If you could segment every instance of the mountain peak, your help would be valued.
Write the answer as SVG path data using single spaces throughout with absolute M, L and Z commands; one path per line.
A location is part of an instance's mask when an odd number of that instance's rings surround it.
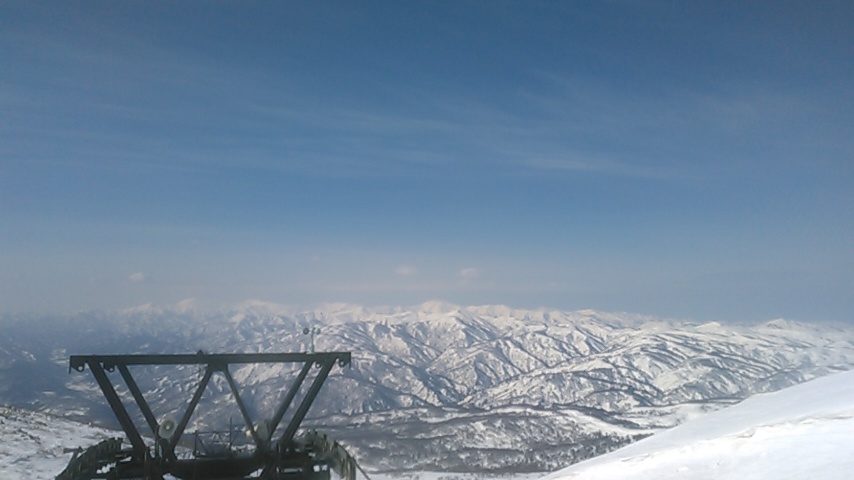
M 416 307 L 417 310 L 424 313 L 441 314 L 449 313 L 460 310 L 460 306 L 440 300 L 432 300 L 423 303 Z

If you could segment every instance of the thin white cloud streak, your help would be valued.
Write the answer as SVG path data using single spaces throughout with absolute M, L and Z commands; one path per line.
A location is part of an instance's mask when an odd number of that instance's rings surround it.
M 799 102 L 768 94 L 712 95 L 708 93 L 675 92 L 656 96 L 618 92 L 587 80 L 567 79 L 556 74 L 545 75 L 538 91 L 515 92 L 505 102 L 493 102 L 456 92 L 429 92 L 417 87 L 398 86 L 392 97 L 397 103 L 370 105 L 354 100 L 342 107 L 323 99 L 320 92 L 300 97 L 271 87 L 275 80 L 259 73 L 230 71 L 160 52 L 139 52 L 145 67 L 120 56 L 65 46 L 53 55 L 67 61 L 82 58 L 104 70 L 119 71 L 131 86 L 154 82 L 175 93 L 192 86 L 196 98 L 214 99 L 228 119 L 217 125 L 203 123 L 203 138 L 190 143 L 166 136 L 79 128 L 48 123 L 39 131 L 39 122 L 23 127 L 31 136 L 58 140 L 66 154 L 61 162 L 83 162 L 91 167 L 116 168 L 212 169 L 227 166 L 338 176 L 410 175 L 412 166 L 446 170 L 484 162 L 511 167 L 659 179 L 690 177 L 709 167 L 696 162 L 713 157 L 732 165 L 745 160 L 737 145 L 748 137 L 772 137 L 770 130 L 788 131 L 785 124 Z M 109 116 L 155 126 L 164 119 L 162 101 L 127 103 L 91 92 L 79 101 Z M 194 124 L 208 115 L 206 104 L 184 104 L 169 117 L 166 127 Z M 25 155 L 28 146 L 13 142 L 4 148 Z M 62 81 L 86 90 L 83 78 Z M 716 154 L 714 143 L 736 145 Z M 42 102 L 25 90 L 14 96 Z M 607 145 L 578 145 L 593 138 Z M 130 78 L 143 69 L 144 78 Z
M 340 175 L 353 175 L 401 171 L 408 164 L 448 167 L 456 162 L 466 163 L 465 152 L 480 152 L 480 157 L 503 158 L 510 152 L 528 150 L 526 137 L 536 137 L 536 133 L 523 126 L 528 120 L 503 111 L 500 106 L 479 104 L 469 98 L 461 102 L 443 95 L 402 92 L 395 98 L 423 99 L 392 106 L 367 105 L 338 107 L 316 97 L 308 99 L 285 94 L 267 87 L 273 80 L 245 72 L 227 72 L 213 66 L 135 47 L 136 60 L 63 44 L 50 55 L 51 62 L 83 63 L 119 76 L 132 92 L 141 84 L 160 84 L 167 95 L 192 85 L 197 97 L 213 99 L 231 120 L 222 125 L 208 125 L 207 134 L 214 141 L 189 144 L 156 134 L 146 136 L 135 129 L 130 133 L 118 133 L 108 127 L 83 129 L 77 126 L 36 122 L 17 128 L 27 130 L 31 136 L 59 141 L 66 154 L 63 161 L 114 168 L 120 163 L 123 167 L 200 169 L 234 166 Z M 163 98 L 156 102 L 132 101 L 108 93 L 93 92 L 88 82 L 89 75 L 82 76 L 78 73 L 62 80 L 60 86 L 90 92 L 77 102 L 93 114 L 144 125 L 156 125 L 164 120 Z M 185 104 L 171 107 L 177 115 L 167 115 L 166 127 L 197 122 L 207 116 L 205 104 Z M 307 140 L 304 135 L 288 135 L 291 125 L 310 132 L 317 140 Z M 17 97 L 43 103 L 43 99 L 24 90 Z M 439 138 L 441 142 L 430 142 L 428 138 Z M 515 163 L 526 164 L 524 159 Z
M 796 96 L 763 92 L 741 92 L 731 95 L 714 95 L 702 92 L 681 92 L 658 95 L 616 93 L 603 87 L 588 87 L 582 92 L 552 88 L 538 97 L 523 93 L 516 100 L 530 100 L 527 113 L 515 112 L 507 105 L 483 104 L 471 99 L 451 99 L 438 93 L 425 102 L 440 106 L 425 115 L 436 119 L 406 116 L 392 112 L 384 115 L 348 113 L 361 120 L 354 125 L 339 124 L 342 129 L 361 129 L 366 136 L 391 136 L 413 132 L 427 133 L 442 139 L 442 146 L 452 145 L 458 152 L 454 154 L 432 150 L 429 144 L 388 156 L 401 161 L 416 152 L 439 166 L 455 160 L 464 164 L 486 158 L 493 164 L 529 168 L 653 179 L 682 179 L 703 177 L 711 170 L 723 171 L 748 164 L 764 163 L 773 166 L 781 157 L 756 151 L 764 146 L 772 148 L 788 143 L 786 131 L 805 136 L 798 106 L 807 103 Z
M 472 267 L 462 269 L 459 273 L 459 277 L 463 279 L 469 280 L 477 278 L 480 276 L 480 270 Z
M 26 46 L 40 62 L 27 71 L 41 71 L 61 94 L 52 99 L 6 78 L 1 103 L 12 115 L 36 104 L 45 117 L 55 114 L 46 107 L 70 102 L 132 126 L 161 126 L 153 131 L 132 128 L 130 133 L 106 129 L 73 127 L 75 116 L 66 112 L 70 125 L 53 122 L 8 123 L 9 141 L 1 142 L 4 155 L 33 160 L 33 150 L 45 161 L 50 154 L 14 139 L 21 128 L 34 138 L 56 139 L 65 155 L 50 161 L 78 163 L 91 168 L 213 169 L 235 167 L 340 177 L 422 176 L 430 167 L 442 172 L 487 164 L 537 173 L 559 171 L 646 179 L 691 178 L 760 161 L 771 167 L 785 155 L 788 162 L 808 162 L 791 150 L 810 148 L 841 153 L 851 150 L 850 131 L 821 131 L 821 102 L 810 101 L 822 93 L 733 84 L 717 85 L 717 91 L 681 88 L 662 77 L 661 92 L 629 91 L 591 79 L 554 72 L 530 72 L 531 79 L 522 90 L 507 90 L 490 98 L 468 86 L 438 91 L 435 85 L 389 84 L 386 78 L 364 76 L 361 87 L 384 92 L 382 104 L 311 89 L 299 72 L 271 75 L 267 65 L 231 67 L 177 50 L 154 46 L 149 40 L 110 28 L 98 33 L 108 48 L 27 32 L 23 28 L 7 30 L 2 36 L 10 44 Z M 201 125 L 200 138 L 188 141 L 170 133 L 191 125 Z M 83 26 L 94 27 L 96 19 L 76 18 Z M 72 75 L 48 75 L 56 65 Z M 83 95 L 66 95 L 70 89 Z
M 551 170 L 630 177 L 653 179 L 668 179 L 685 177 L 669 169 L 635 165 L 604 159 L 550 158 L 533 158 L 524 162 L 524 164 L 536 169 Z
M 395 268 L 395 273 L 400 276 L 412 276 L 418 274 L 418 269 L 412 266 L 406 265 L 400 265 Z
M 135 272 L 128 276 L 128 280 L 133 283 L 141 283 L 145 281 L 146 281 L 146 275 L 142 272 Z
M 541 90 L 523 92 L 520 97 L 542 115 L 525 125 L 532 133 L 538 130 L 544 146 L 527 152 L 529 157 L 546 158 L 546 162 L 531 162 L 532 167 L 543 166 L 645 177 L 694 177 L 708 174 L 710 169 L 721 171 L 735 169 L 741 172 L 745 166 L 763 164 L 771 168 L 784 164 L 796 165 L 803 161 L 803 147 L 838 151 L 851 145 L 850 139 L 841 135 L 831 135 L 833 120 L 825 117 L 822 109 L 830 108 L 834 101 L 831 95 L 767 85 L 733 84 L 710 87 L 692 86 L 660 91 L 639 90 L 618 91 L 612 86 L 600 84 L 591 79 L 563 76 L 551 73 L 542 75 L 544 80 Z M 559 140 L 562 136 L 576 145 L 562 154 Z M 586 139 L 593 139 L 595 147 L 580 148 Z M 523 156 L 525 152 L 516 151 L 516 158 Z

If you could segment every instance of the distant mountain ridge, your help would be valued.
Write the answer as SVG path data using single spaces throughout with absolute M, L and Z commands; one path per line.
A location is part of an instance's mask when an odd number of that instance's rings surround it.
M 347 444 L 356 457 L 375 469 L 546 471 L 606 451 L 707 410 L 730 404 L 755 393 L 771 391 L 854 366 L 854 328 L 776 320 L 752 326 L 678 321 L 643 315 L 590 311 L 524 310 L 498 305 L 465 307 L 434 301 L 410 308 L 330 304 L 307 310 L 254 301 L 220 313 L 200 312 L 187 301 L 174 308 L 141 307 L 120 312 L 94 312 L 52 317 L 2 316 L 0 325 L 5 333 L 0 339 L 0 402 L 95 420 L 112 418 L 88 374 L 67 374 L 67 355 L 91 353 L 275 352 L 306 350 L 309 340 L 302 329 L 314 325 L 322 330 L 315 340 L 318 351 L 344 350 L 353 352 L 353 367 L 333 372 L 306 420 Z M 142 386 L 156 414 L 165 415 L 183 403 L 198 376 L 194 368 L 164 373 L 163 369 L 140 373 Z M 295 373 L 260 365 L 241 367 L 232 372 L 244 388 L 252 410 L 262 415 L 274 409 L 283 380 Z M 210 413 L 194 417 L 194 426 L 205 426 L 234 414 L 233 405 L 209 398 Z

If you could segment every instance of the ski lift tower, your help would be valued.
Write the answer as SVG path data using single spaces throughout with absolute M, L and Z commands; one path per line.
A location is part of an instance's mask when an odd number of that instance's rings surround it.
M 82 372 L 89 368 L 123 431 L 130 448 L 123 448 L 123 439 L 110 439 L 76 453 L 65 470 L 55 479 L 60 480 L 110 479 L 115 480 L 163 480 L 165 475 L 184 480 L 237 480 L 252 479 L 275 480 L 328 480 L 333 470 L 344 480 L 356 480 L 357 470 L 367 477 L 352 457 L 335 441 L 312 430 L 297 437 L 301 424 L 332 369 L 350 365 L 352 355 L 348 352 L 315 353 L 313 347 L 309 353 L 209 354 L 159 355 L 76 355 L 70 357 L 69 371 Z M 213 375 L 224 376 L 243 419 L 245 430 L 251 439 L 248 449 L 215 451 L 194 449 L 192 454 L 180 453 L 179 445 L 188 444 L 182 437 Z M 132 373 L 134 366 L 196 365 L 204 372 L 179 419 L 157 419 Z M 287 390 L 283 390 L 274 417 L 269 420 L 252 419 L 231 371 L 232 366 L 257 363 L 286 363 L 303 365 Z M 124 404 L 131 404 L 130 396 L 144 421 L 141 430 Z M 122 384 L 125 399 L 117 393 L 116 386 Z

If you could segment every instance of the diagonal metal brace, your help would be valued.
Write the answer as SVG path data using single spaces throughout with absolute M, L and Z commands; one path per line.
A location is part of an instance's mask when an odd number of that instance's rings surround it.
M 171 437 L 168 442 L 169 452 L 169 456 L 174 456 L 174 450 L 187 425 L 207 386 L 215 369 L 213 365 L 209 364 L 206 369 L 205 373 L 183 415 Z
M 99 361 L 90 359 L 87 363 L 112 410 L 133 447 L 135 453 L 141 458 L 146 454 L 147 448 L 125 407 Z
M 280 438 L 279 445 L 283 447 L 287 447 L 293 439 L 300 425 L 321 388 L 331 370 L 335 364 L 335 358 L 327 358 L 322 362 L 320 371 L 312 383 L 306 395 L 302 400 L 296 412 L 289 423 L 284 433 Z

